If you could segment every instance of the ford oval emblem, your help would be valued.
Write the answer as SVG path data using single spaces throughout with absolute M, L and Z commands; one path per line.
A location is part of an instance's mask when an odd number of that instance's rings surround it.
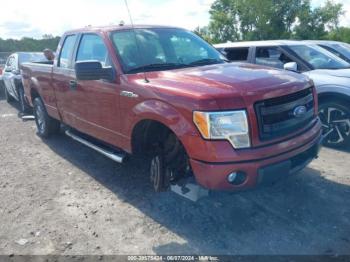
M 293 111 L 293 115 L 298 118 L 302 117 L 306 114 L 307 110 L 308 109 L 304 106 L 300 106 L 296 107 Z

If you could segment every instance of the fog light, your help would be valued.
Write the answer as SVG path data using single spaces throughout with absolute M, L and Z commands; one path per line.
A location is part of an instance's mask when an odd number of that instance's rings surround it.
M 230 184 L 237 185 L 243 184 L 246 180 L 246 174 L 244 172 L 240 171 L 236 172 L 234 172 L 228 175 L 227 179 Z

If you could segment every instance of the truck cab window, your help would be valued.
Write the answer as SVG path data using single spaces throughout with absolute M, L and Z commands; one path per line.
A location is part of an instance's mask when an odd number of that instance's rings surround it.
M 67 36 L 64 42 L 61 52 L 59 60 L 59 67 L 64 68 L 70 68 L 71 65 L 70 64 L 71 58 L 74 50 L 74 46 L 76 41 L 77 36 L 75 35 L 69 35 L 71 36 Z
M 222 51 L 229 61 L 248 61 L 248 58 L 249 48 L 226 48 Z
M 105 45 L 103 40 L 100 36 L 93 34 L 87 34 L 82 37 L 79 47 L 76 59 L 76 61 L 96 60 L 100 62 L 101 62 L 102 66 L 106 66 L 110 65 L 108 53 L 106 45 Z
M 276 47 L 261 47 L 263 48 L 258 47 L 256 50 L 256 64 L 273 67 L 276 68 L 283 69 L 284 64 L 288 63 L 289 62 L 293 62 L 290 58 L 286 56 L 283 52 Z

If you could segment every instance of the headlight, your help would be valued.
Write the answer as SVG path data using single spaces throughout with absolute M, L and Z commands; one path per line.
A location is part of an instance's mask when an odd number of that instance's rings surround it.
M 245 110 L 237 110 L 239 111 L 217 112 L 205 112 L 195 111 L 193 117 L 194 122 L 200 132 L 204 138 L 216 140 L 221 139 L 226 139 L 230 141 L 234 148 L 246 148 L 250 147 L 250 143 L 249 130 L 248 124 L 247 115 Z

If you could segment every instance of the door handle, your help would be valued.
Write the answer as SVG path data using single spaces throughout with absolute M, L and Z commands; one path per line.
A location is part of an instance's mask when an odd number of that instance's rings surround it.
M 76 90 L 77 86 L 77 81 L 75 80 L 71 80 L 70 79 L 69 84 L 70 89 L 75 90 Z

